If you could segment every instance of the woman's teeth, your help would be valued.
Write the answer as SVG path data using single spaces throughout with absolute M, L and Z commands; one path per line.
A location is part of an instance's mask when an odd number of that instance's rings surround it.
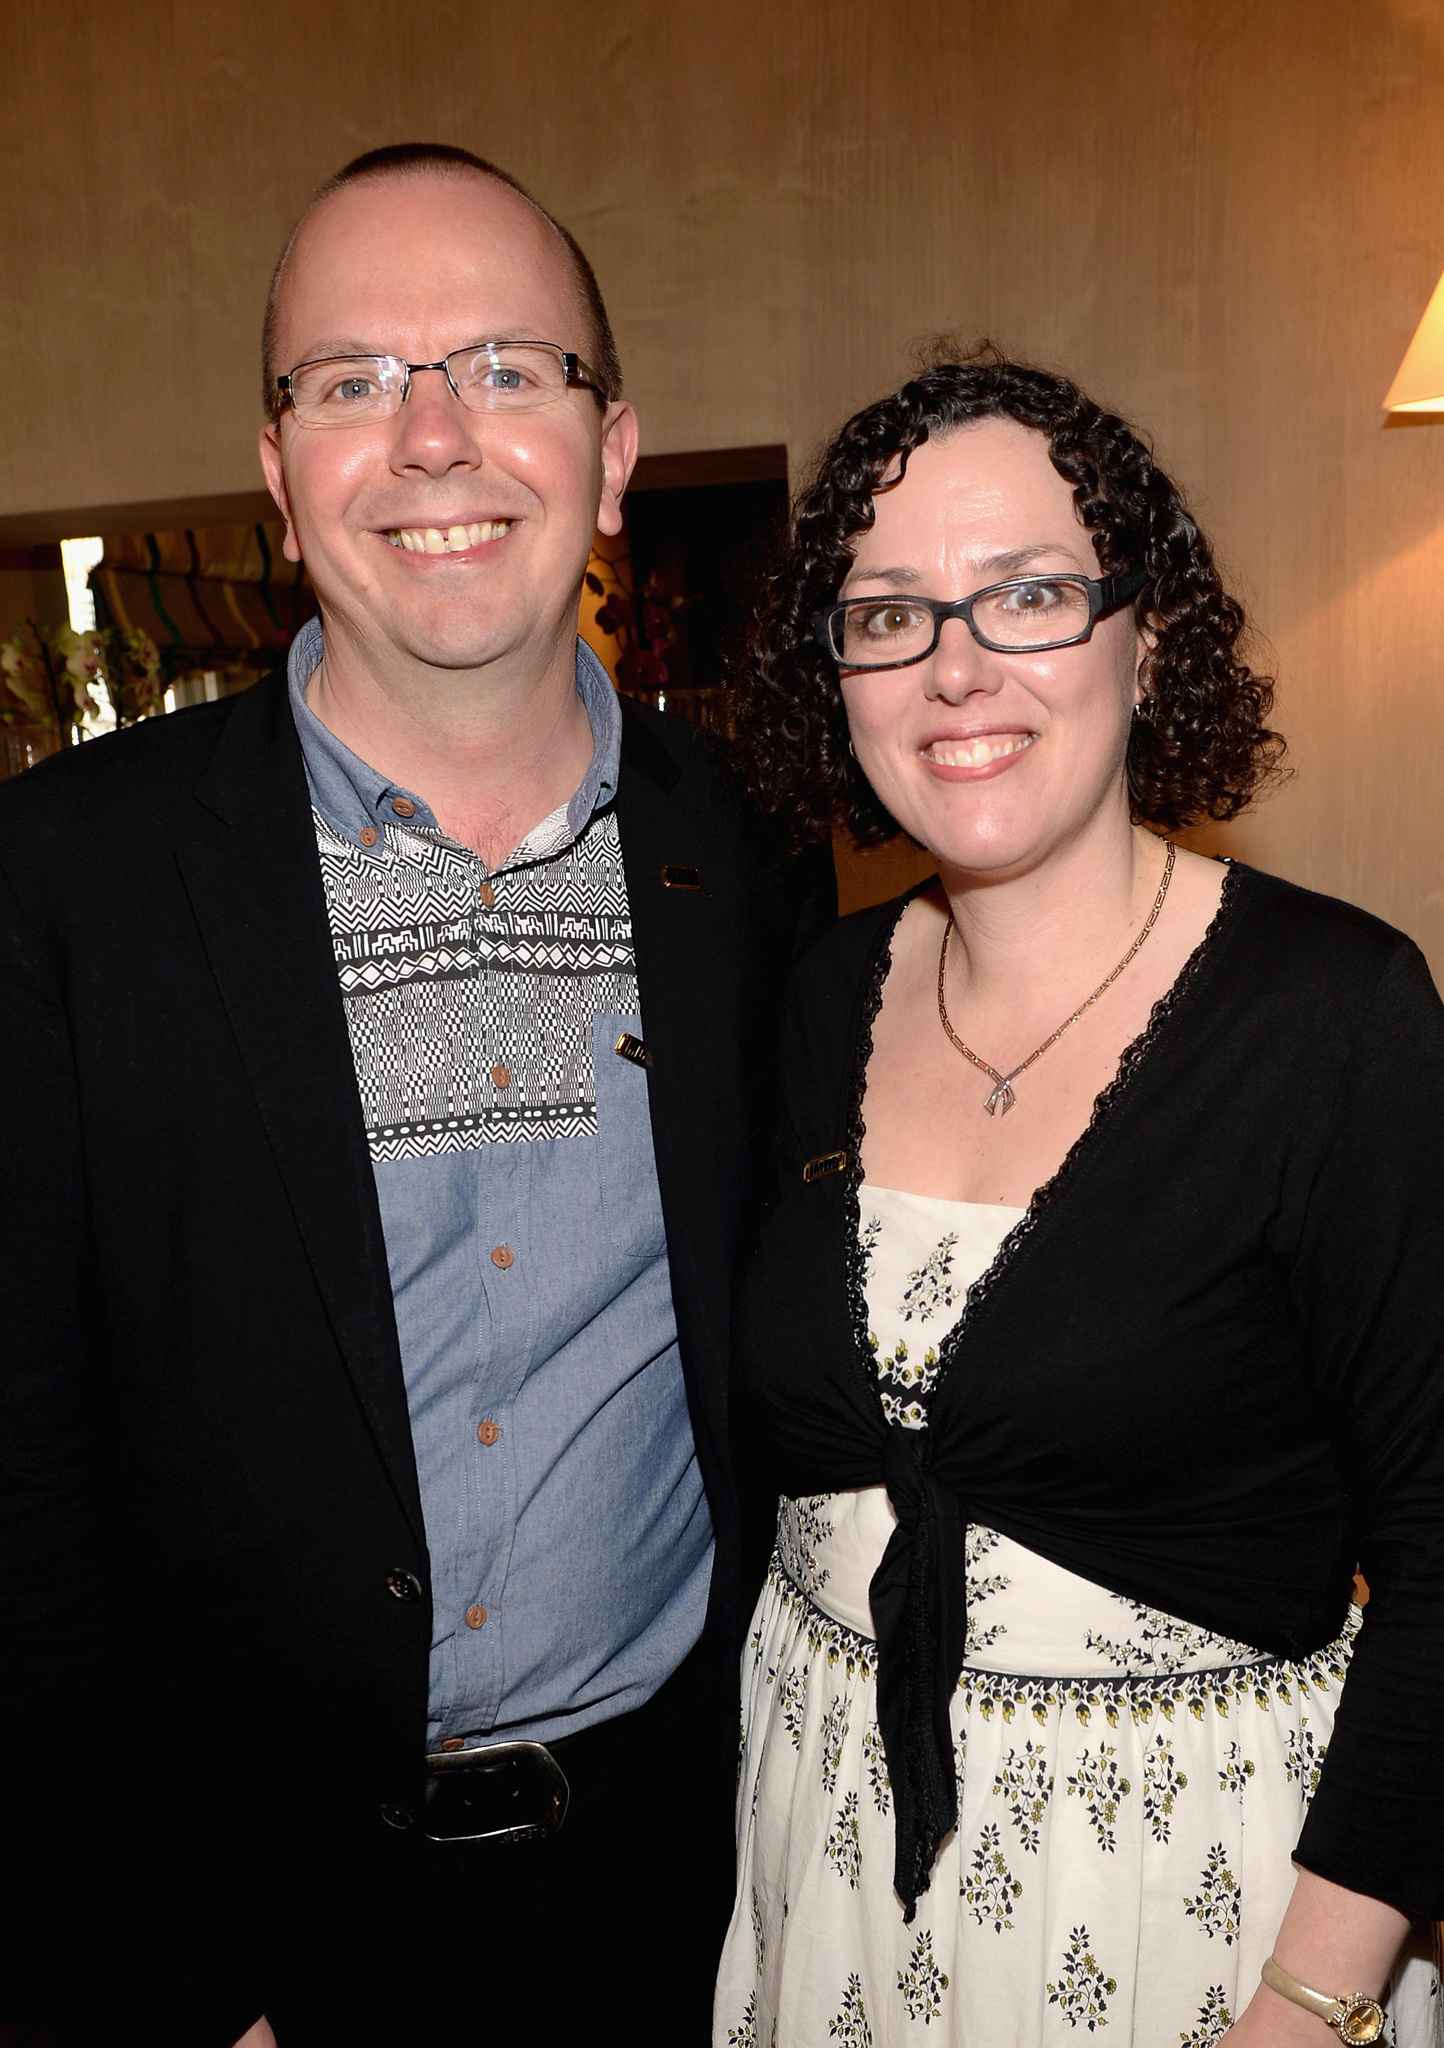
M 448 530 L 434 527 L 389 530 L 385 537 L 391 545 L 408 551 L 438 554 L 463 551 L 471 547 L 500 538 L 509 530 L 512 520 L 452 525 Z
M 1021 751 L 1033 743 L 1036 734 L 1026 733 L 977 738 L 971 741 L 936 742 L 923 750 L 923 758 L 937 765 L 951 767 L 979 767 Z

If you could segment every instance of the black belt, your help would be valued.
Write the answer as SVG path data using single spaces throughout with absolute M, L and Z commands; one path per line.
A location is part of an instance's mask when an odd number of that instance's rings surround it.
M 570 1799 L 569 1783 L 551 1749 L 538 1742 L 521 1740 L 428 1755 L 421 1829 L 428 1840 L 451 1842 L 519 1842 L 545 1839 L 560 1830 Z

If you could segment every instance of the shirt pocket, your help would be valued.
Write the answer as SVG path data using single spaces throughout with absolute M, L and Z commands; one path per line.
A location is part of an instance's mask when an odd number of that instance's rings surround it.
M 597 1125 L 597 1157 L 603 1225 L 613 1246 L 642 1262 L 656 1259 L 666 1252 L 666 1237 L 652 1139 L 646 1068 L 615 1050 L 624 1033 L 637 1043 L 644 1039 L 641 1017 L 633 1015 L 594 1016 L 592 1029 Z

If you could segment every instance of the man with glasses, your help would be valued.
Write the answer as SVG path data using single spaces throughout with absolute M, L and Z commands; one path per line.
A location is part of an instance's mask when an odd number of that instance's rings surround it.
M 320 191 L 278 265 L 266 319 L 264 471 L 322 610 L 293 646 L 288 680 L 99 743 L 3 791 L 0 855 L 10 1159 L 5 1215 L 21 1357 L 5 1383 L 21 1753 L 52 1766 L 31 1801 L 37 1871 L 59 1846 L 84 1949 L 58 1987 L 82 2021 L 164 2042 L 438 2040 L 490 2023 L 510 2038 L 702 2041 L 728 1897 L 739 1565 L 725 1391 L 729 1272 L 769 1102 L 771 1022 L 791 951 L 829 909 L 830 873 L 793 861 L 727 793 L 702 735 L 622 701 L 575 631 L 592 532 L 616 533 L 638 434 L 594 274 L 572 239 L 503 173 L 457 150 L 412 145 L 360 158 Z M 64 1764 L 64 1742 L 82 1732 L 96 1754 Z

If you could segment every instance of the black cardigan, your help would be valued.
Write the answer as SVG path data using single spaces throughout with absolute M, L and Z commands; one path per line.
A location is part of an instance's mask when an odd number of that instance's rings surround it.
M 739 1314 L 741 1422 L 765 1449 L 779 1490 L 798 1496 L 887 1481 L 901 1524 L 871 1589 L 879 1642 L 879 1710 L 898 1802 L 900 1893 L 912 1904 L 955 1809 L 947 1707 L 963 1659 L 963 1526 L 985 1523 L 1099 1585 L 1287 1658 L 1313 1651 L 1339 1635 L 1357 1562 L 1372 1594 L 1297 1861 L 1327 1878 L 1421 1916 L 1444 1916 L 1444 1012 L 1417 947 L 1361 911 L 1236 866 L 1210 932 L 1099 1100 L 1091 1126 L 1017 1227 L 942 1348 L 944 1370 L 927 1432 L 889 1431 L 874 1382 L 856 1252 L 862 1082 L 899 902 L 855 915 L 823 934 L 796 971 L 784 1027 L 777 1185 L 745 1275 Z

